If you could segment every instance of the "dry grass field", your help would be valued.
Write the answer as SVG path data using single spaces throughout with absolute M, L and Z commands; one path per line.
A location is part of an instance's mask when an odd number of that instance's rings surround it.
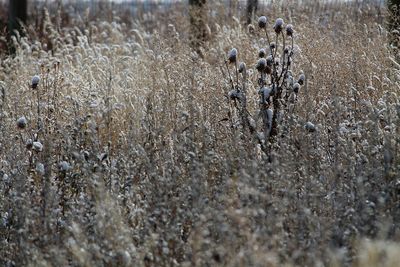
M 250 30 L 236 12 L 229 13 L 218 1 L 210 1 L 207 23 L 208 38 L 199 56 L 189 45 L 190 25 L 183 5 L 166 13 L 144 13 L 137 19 L 108 10 L 103 17 L 90 17 L 90 11 L 76 15 L 70 8 L 56 12 L 40 11 L 27 27 L 25 37 L 14 38 L 15 56 L 1 55 L 0 75 L 0 266 L 351 266 L 398 266 L 400 259 L 400 67 L 396 60 L 396 51 L 389 46 L 385 7 L 369 4 L 304 4 L 268 5 L 257 12 L 267 17 L 266 29 L 276 46 L 276 57 L 284 55 L 281 37 L 285 36 L 288 49 L 292 51 L 290 73 L 281 77 L 287 98 L 277 101 L 277 92 L 265 103 L 260 102 L 259 49 L 269 51 L 265 30 L 258 27 L 257 16 Z M 271 126 L 266 127 L 264 113 L 276 110 L 273 138 L 267 139 Z M 273 28 L 276 18 L 284 19 L 283 31 L 278 37 Z M 243 92 L 242 84 L 246 85 L 246 106 L 231 88 Z M 293 47 L 284 29 L 288 23 L 293 25 Z M 247 69 L 239 73 L 235 70 L 243 60 Z M 300 88 L 293 88 L 301 75 Z M 270 76 L 263 74 L 267 86 Z M 279 71 L 284 64 L 275 66 Z

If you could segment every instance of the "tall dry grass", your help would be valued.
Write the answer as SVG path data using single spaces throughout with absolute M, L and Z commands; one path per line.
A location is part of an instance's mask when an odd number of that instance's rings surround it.
M 211 36 L 200 58 L 189 46 L 188 19 L 172 11 L 164 20 L 151 13 L 153 24 L 149 28 L 137 21 L 125 22 L 115 17 L 113 22 L 85 20 L 84 16 L 71 20 L 68 26 L 57 27 L 55 14 L 42 13 L 41 28 L 27 27 L 28 36 L 15 41 L 17 52 L 14 57 L 3 57 L 0 70 L 0 128 L 0 161 L 2 181 L 0 185 L 0 263 L 4 266 L 343 266 L 395 266 L 398 261 L 400 208 L 399 203 L 399 138 L 400 134 L 399 65 L 395 63 L 387 46 L 387 33 L 381 16 L 385 11 L 375 6 L 272 6 L 260 10 L 272 20 L 280 16 L 294 25 L 296 45 L 293 66 L 294 73 L 305 72 L 306 84 L 301 88 L 295 112 L 282 122 L 280 134 L 269 155 L 265 155 L 247 135 L 227 118 L 235 118 L 235 111 L 228 99 L 229 83 L 221 70 L 227 53 L 233 46 L 238 49 L 240 58 L 247 63 L 249 72 L 248 91 L 248 110 L 254 114 L 258 108 L 256 64 L 258 50 L 262 44 L 260 33 L 250 34 L 238 19 L 224 16 L 217 3 L 209 17 L 208 27 Z M 309 132 L 303 126 L 308 120 L 316 126 L 316 132 Z M 41 75 L 36 90 L 31 85 L 33 75 Z

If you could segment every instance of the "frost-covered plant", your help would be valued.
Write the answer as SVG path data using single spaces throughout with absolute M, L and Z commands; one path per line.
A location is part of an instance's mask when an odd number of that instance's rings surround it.
M 258 59 L 255 65 L 258 75 L 259 113 L 252 117 L 247 109 L 246 86 L 248 82 L 248 74 L 244 63 L 238 63 L 238 52 L 236 47 L 229 51 L 226 63 L 231 90 L 229 91 L 228 96 L 235 104 L 239 111 L 243 128 L 249 129 L 250 133 L 254 134 L 264 152 L 267 153 L 271 146 L 276 140 L 279 129 L 279 125 L 285 117 L 285 113 L 293 111 L 296 103 L 300 88 L 305 82 L 305 76 L 303 73 L 296 79 L 291 69 L 294 55 L 294 30 L 292 25 L 288 24 L 284 32 L 284 22 L 282 18 L 278 18 L 272 28 L 274 31 L 273 36 L 275 41 L 272 43 L 272 38 L 268 28 L 268 20 L 265 16 L 261 16 L 258 20 L 258 25 L 260 30 L 266 37 L 267 43 L 267 47 L 261 47 L 258 52 Z M 261 133 L 256 125 L 259 118 L 262 120 Z M 230 65 L 234 65 L 233 70 L 234 75 L 231 75 Z M 316 129 L 308 125 L 307 129 Z
M 181 14 L 149 17 L 156 30 L 147 30 L 141 22 L 125 25 L 119 22 L 89 21 L 83 24 L 79 16 L 71 17 L 70 25 L 48 30 L 47 38 L 21 38 L 15 58 L 5 58 L 0 67 L 0 148 L 0 266 L 284 266 L 288 263 L 299 266 L 349 266 L 359 252 L 355 242 L 361 238 L 387 237 L 398 241 L 399 144 L 400 106 L 398 94 L 398 72 L 386 58 L 385 39 L 376 29 L 379 19 L 366 16 L 365 9 L 354 19 L 355 9 L 344 10 L 326 18 L 331 27 L 313 19 L 313 12 L 296 8 L 296 45 L 301 46 L 302 52 L 295 47 L 295 64 L 291 70 L 296 76 L 288 102 L 294 100 L 297 106 L 295 111 L 282 107 L 282 120 L 278 120 L 278 133 L 272 147 L 272 164 L 266 163 L 258 141 L 267 151 L 260 112 L 260 101 L 267 102 L 269 94 L 268 122 L 271 126 L 274 107 L 270 89 L 274 62 L 271 49 L 282 55 L 282 34 L 293 35 L 293 27 L 282 25 L 277 43 L 273 25 L 265 23 L 272 43 L 248 37 L 239 22 L 230 21 L 225 15 L 210 16 L 210 31 L 214 33 L 202 58 L 196 56 L 186 42 L 185 18 Z M 220 52 L 233 44 L 237 46 L 229 55 L 229 69 L 233 84 L 229 101 L 220 98 L 227 86 L 218 71 Z M 40 95 L 41 131 L 36 126 L 37 91 Z M 31 89 L 32 74 L 40 74 L 40 81 L 36 89 Z M 28 122 L 24 129 L 18 128 L 17 119 L 24 115 Z M 337 265 L 329 263 L 330 250 L 339 257 Z M 352 63 L 350 51 L 354 47 L 358 66 Z M 264 69 L 265 86 L 260 87 L 258 81 Z M 369 30 L 365 35 L 360 26 L 365 22 Z M 207 1 L 211 9 L 221 1 Z M 231 116 L 230 125 L 225 121 L 227 109 Z M 166 28 L 166 19 L 177 27 Z M 380 225 L 390 228 L 380 234 Z M 61 62 L 59 69 L 53 67 L 53 62 Z M 271 6 L 270 13 L 282 12 Z M 380 252 L 373 257 L 382 262 Z M 296 72 L 302 68 L 306 76 Z

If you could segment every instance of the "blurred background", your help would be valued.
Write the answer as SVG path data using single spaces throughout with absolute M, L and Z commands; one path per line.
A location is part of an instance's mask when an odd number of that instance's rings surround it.
M 45 12 L 47 9 L 50 19 L 60 28 L 73 25 L 83 29 L 88 22 L 103 21 L 125 23 L 130 28 L 133 22 L 140 23 L 144 29 L 151 32 L 156 27 L 163 27 L 171 23 L 176 24 L 177 20 L 183 20 L 190 18 L 189 7 L 191 6 L 203 11 L 201 17 L 206 17 L 218 23 L 228 18 L 235 17 L 247 24 L 251 23 L 255 16 L 269 13 L 273 9 L 275 13 L 278 7 L 282 12 L 284 8 L 290 12 L 301 9 L 312 19 L 326 21 L 343 11 L 342 6 L 350 6 L 355 20 L 364 15 L 378 16 L 378 22 L 384 21 L 382 11 L 386 10 L 386 5 L 392 10 L 398 10 L 390 7 L 399 5 L 400 0 L 367 0 L 363 1 L 357 0 L 323 0 L 319 1 L 311 0 L 303 0 L 299 1 L 291 0 L 227 0 L 217 1 L 195 0 L 119 0 L 115 1 L 93 0 L 35 0 L 31 1 L 25 0 L 1 0 L 0 5 L 0 53 L 6 51 L 11 35 L 17 31 L 23 34 L 29 32 L 29 36 L 41 29 Z M 196 28 L 203 26 L 208 22 L 197 24 Z M 21 24 L 27 26 L 21 29 Z M 194 25 L 193 18 L 190 23 Z

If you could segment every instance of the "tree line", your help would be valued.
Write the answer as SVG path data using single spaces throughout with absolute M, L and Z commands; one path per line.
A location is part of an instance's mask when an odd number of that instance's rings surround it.
M 198 52 L 207 40 L 207 32 L 206 28 L 207 22 L 207 15 L 206 8 L 207 0 L 188 0 L 189 8 L 189 14 L 192 34 L 191 43 Z M 8 28 L 9 36 L 14 35 L 16 31 L 22 33 L 22 28 L 28 19 L 28 0 L 9 0 L 9 9 Z M 399 47 L 399 42 L 400 36 L 399 32 L 400 26 L 400 0 L 388 0 L 387 4 L 389 16 L 387 25 L 388 27 L 389 33 L 392 33 L 390 39 L 390 44 L 395 47 Z M 246 23 L 250 24 L 257 13 L 259 2 L 258 0 L 247 0 L 246 9 Z

